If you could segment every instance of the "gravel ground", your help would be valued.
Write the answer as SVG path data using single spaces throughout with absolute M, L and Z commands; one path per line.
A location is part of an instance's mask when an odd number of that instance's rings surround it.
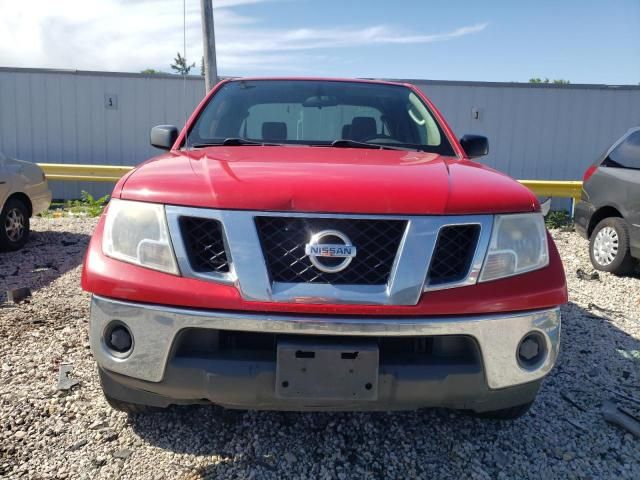
M 600 410 L 602 402 L 615 396 L 612 390 L 640 400 L 640 277 L 618 278 L 601 272 L 599 281 L 578 279 L 576 269 L 592 272 L 587 253 L 587 243 L 572 232 L 553 231 L 566 266 L 571 302 L 564 307 L 562 351 L 558 365 L 546 381 L 529 415 L 513 422 L 487 421 L 440 409 L 401 413 L 321 413 L 317 414 L 225 411 L 211 407 L 182 407 L 145 417 L 131 417 L 111 410 L 102 397 L 87 337 L 89 296 L 79 288 L 80 265 L 95 219 L 66 218 L 62 219 L 33 219 L 34 237 L 25 249 L 16 254 L 0 254 L 0 303 L 7 289 L 29 285 L 34 294 L 30 302 L 17 305 L 0 304 L 0 478 L 139 478 L 160 479 L 241 478 L 549 478 L 640 478 L 640 440 L 603 420 Z M 72 376 L 81 382 L 69 394 L 56 391 L 58 367 L 63 363 L 72 364 Z

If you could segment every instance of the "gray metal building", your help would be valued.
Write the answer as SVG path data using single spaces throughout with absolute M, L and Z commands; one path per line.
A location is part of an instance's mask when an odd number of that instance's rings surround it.
M 149 129 L 156 124 L 181 124 L 204 95 L 203 78 L 159 75 L 32 69 L 0 68 L 0 151 L 10 156 L 39 163 L 135 165 L 157 153 L 148 143 Z M 440 109 L 458 136 L 468 132 L 489 136 L 492 153 L 480 161 L 520 179 L 580 179 L 585 169 L 607 147 L 630 127 L 640 125 L 640 86 L 530 84 L 410 80 L 421 88 Z M 113 185 L 64 182 L 54 182 L 54 198 L 77 198 L 83 189 L 98 195 L 109 193 Z

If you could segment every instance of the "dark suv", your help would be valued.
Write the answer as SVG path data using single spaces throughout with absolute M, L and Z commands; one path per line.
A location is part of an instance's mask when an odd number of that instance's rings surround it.
M 596 269 L 618 274 L 630 273 L 635 267 L 640 256 L 640 126 L 631 129 L 608 149 L 585 173 L 581 201 L 575 206 L 575 220 L 576 228 L 585 238 L 590 239 L 590 256 L 592 264 Z

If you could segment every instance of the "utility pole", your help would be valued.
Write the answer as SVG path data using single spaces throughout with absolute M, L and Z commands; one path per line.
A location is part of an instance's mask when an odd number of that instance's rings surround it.
M 212 0 L 201 0 L 201 10 L 202 24 L 205 78 L 206 92 L 208 93 L 218 81 L 217 71 L 215 42 L 213 8 Z

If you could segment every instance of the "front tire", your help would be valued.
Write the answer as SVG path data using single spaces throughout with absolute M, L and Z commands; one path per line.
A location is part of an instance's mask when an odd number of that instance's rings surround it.
M 13 197 L 7 201 L 0 215 L 0 250 L 13 251 L 20 249 L 25 245 L 28 240 L 30 231 L 29 212 L 28 206 L 22 201 Z
M 534 402 L 532 401 L 528 403 L 507 408 L 498 410 L 484 412 L 475 414 L 477 417 L 490 419 L 501 420 L 514 420 L 521 417 L 527 413 Z
M 119 411 L 124 412 L 130 415 L 143 415 L 153 413 L 161 412 L 165 410 L 165 409 L 159 407 L 155 407 L 144 405 L 121 401 L 109 396 L 103 392 L 106 400 L 109 405 L 114 409 Z
M 609 272 L 618 275 L 622 275 L 630 273 L 635 268 L 635 262 L 630 252 L 630 245 L 628 228 L 624 219 L 616 217 L 610 217 L 604 219 L 597 224 L 591 235 L 589 249 L 591 263 L 597 270 Z
M 154 413 L 164 411 L 164 408 L 129 402 L 117 399 L 107 393 L 107 387 L 105 384 L 107 380 L 106 375 L 100 368 L 99 371 L 99 381 L 106 401 L 113 409 L 124 412 L 130 415 Z

